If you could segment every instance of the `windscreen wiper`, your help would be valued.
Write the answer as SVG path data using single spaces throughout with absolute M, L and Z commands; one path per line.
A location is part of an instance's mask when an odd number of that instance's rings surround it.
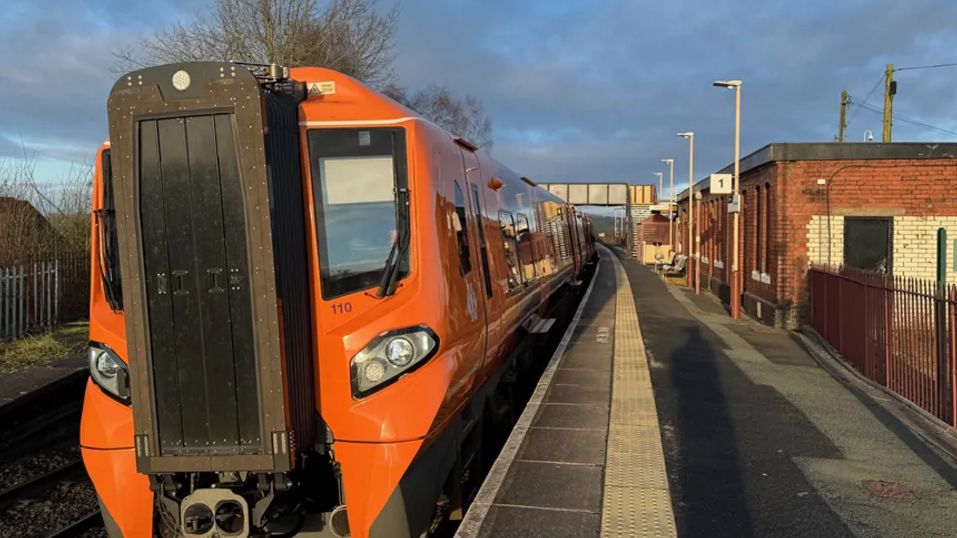
M 409 244 L 408 193 L 408 189 L 399 189 L 397 199 L 397 231 L 396 238 L 389 253 L 380 281 L 376 297 L 381 298 L 392 295 L 395 290 L 395 286 L 402 260 Z

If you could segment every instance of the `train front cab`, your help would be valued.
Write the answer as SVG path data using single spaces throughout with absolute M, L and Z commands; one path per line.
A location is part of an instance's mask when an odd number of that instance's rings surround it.
M 93 365 L 131 377 L 132 393 L 103 376 L 88 386 L 81 432 L 82 451 L 112 535 L 145 536 L 152 532 L 155 507 L 186 503 L 181 491 L 194 479 L 204 487 L 237 492 L 249 503 L 244 515 L 268 516 L 295 500 L 307 501 L 314 513 L 301 522 L 301 530 L 328 533 L 332 527 L 355 536 L 417 536 L 428 530 L 438 507 L 461 514 L 475 485 L 460 480 L 480 456 L 477 448 L 486 405 L 521 332 L 515 329 L 572 275 L 571 250 L 580 261 L 584 246 L 570 207 L 550 212 L 551 218 L 570 221 L 559 261 L 548 270 L 534 260 L 529 268 L 521 254 L 552 248 L 548 240 L 521 250 L 521 239 L 513 238 L 514 261 L 501 246 L 510 244 L 501 213 L 523 211 L 517 200 L 531 206 L 534 188 L 471 147 L 343 75 L 322 69 L 292 69 L 290 80 L 305 81 L 310 91 L 298 107 L 299 181 L 282 184 L 274 166 L 271 189 L 301 189 L 304 239 L 308 273 L 311 374 L 308 380 L 289 375 L 290 348 L 281 345 L 291 320 L 280 317 L 272 346 L 280 351 L 283 395 L 279 425 L 289 425 L 292 410 L 309 407 L 315 431 L 307 444 L 300 439 L 288 455 L 264 466 L 217 467 L 214 449 L 204 466 L 161 444 L 143 448 L 151 417 L 133 418 L 144 410 L 185 418 L 190 411 L 178 400 L 156 399 L 135 376 L 148 365 L 143 351 L 134 352 L 133 373 L 126 374 L 131 330 L 122 304 L 126 302 L 118 277 L 120 261 L 136 260 L 136 218 L 117 219 L 107 147 L 101 148 L 94 199 L 91 328 Z M 156 68 L 167 78 L 192 68 L 187 64 Z M 250 510 L 266 495 L 278 494 L 263 511 Z M 124 285 L 142 276 L 122 266 Z M 119 229 L 123 249 L 109 242 L 110 232 Z M 195 284 L 213 289 L 218 285 L 215 276 Z M 149 349 L 141 333 L 135 349 Z M 247 215 L 259 209 L 242 199 Z M 206 376 L 206 393 L 218 380 Z M 524 210 L 539 230 L 533 210 Z M 254 533 L 263 520 L 249 521 Z M 254 401 L 256 393 L 236 394 Z M 139 405 L 151 397 L 154 407 Z M 235 68 L 225 63 L 220 72 Z
M 350 95 L 353 89 L 339 81 L 335 93 L 303 103 L 301 136 L 308 159 L 306 191 L 310 203 L 309 250 L 315 289 L 314 328 L 320 372 L 317 404 L 335 442 L 332 448 L 339 466 L 350 527 L 354 536 L 415 536 L 428 529 L 446 477 L 456 462 L 456 447 L 472 425 L 459 415 L 473 388 L 478 365 L 473 359 L 485 355 L 485 310 L 478 256 L 464 286 L 450 278 L 462 279 L 454 233 L 449 233 L 448 218 L 455 194 L 437 184 L 435 170 L 456 170 L 462 180 L 462 156 L 449 137 L 386 100 Z M 338 103 L 362 104 L 347 112 L 352 121 L 328 120 L 328 109 Z M 325 81 L 332 75 L 325 70 L 293 69 L 292 78 Z M 383 281 L 384 261 L 397 256 L 394 282 Z M 449 146 L 429 151 L 444 139 Z
M 151 529 L 153 496 L 146 476 L 136 472 L 133 444 L 133 432 L 128 389 L 122 379 L 99 378 L 107 387 L 100 387 L 92 377 L 87 383 L 80 434 L 81 456 L 97 491 L 106 527 L 112 536 L 135 536 L 138 529 Z M 120 280 L 116 263 L 116 234 L 112 199 L 110 145 L 106 142 L 97 150 L 94 172 L 91 229 L 90 360 L 102 362 L 101 368 L 108 371 L 116 368 L 109 363 L 117 359 L 127 363 L 126 340 Z

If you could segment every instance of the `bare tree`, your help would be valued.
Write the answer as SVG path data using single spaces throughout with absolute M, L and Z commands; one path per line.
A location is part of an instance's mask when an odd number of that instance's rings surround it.
M 75 254 L 84 254 L 89 251 L 90 241 L 90 217 L 92 194 L 92 166 L 74 164 L 60 181 L 45 185 L 45 203 L 40 206 L 58 236 L 61 243 L 58 250 L 62 253 Z
M 76 165 L 58 182 L 42 182 L 35 179 L 36 157 L 24 150 L 18 158 L 0 161 L 0 266 L 16 263 L 83 257 L 89 249 L 90 221 L 90 211 L 92 190 L 92 172 L 91 167 Z
M 475 97 L 469 94 L 461 98 L 455 96 L 447 87 L 432 84 L 410 96 L 404 89 L 394 84 L 390 84 L 383 89 L 384 93 L 396 101 L 414 110 L 426 118 L 452 133 L 462 137 L 486 151 L 491 151 L 493 144 L 491 120 L 486 116 L 483 104 Z
M 394 30 L 399 11 L 395 5 L 383 15 L 378 14 L 370 0 L 333 0 L 322 14 L 307 29 L 302 51 L 295 62 L 301 65 L 312 65 L 332 68 L 370 84 L 383 84 L 392 79 Z
M 197 13 L 192 21 L 176 24 L 141 41 L 138 48 L 122 50 L 115 53 L 123 70 L 160 63 L 211 60 L 290 65 L 315 65 L 332 68 L 369 83 L 376 84 L 390 80 L 393 56 L 394 28 L 398 12 L 396 6 L 383 14 L 376 11 L 376 0 L 215 0 L 209 10 Z

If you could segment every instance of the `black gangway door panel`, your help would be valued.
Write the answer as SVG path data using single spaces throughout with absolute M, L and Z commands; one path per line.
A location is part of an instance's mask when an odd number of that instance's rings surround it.
M 139 203 L 152 369 L 160 450 L 167 454 L 232 454 L 255 453 L 261 446 L 249 273 L 243 201 L 230 113 L 138 121 L 139 159 Z

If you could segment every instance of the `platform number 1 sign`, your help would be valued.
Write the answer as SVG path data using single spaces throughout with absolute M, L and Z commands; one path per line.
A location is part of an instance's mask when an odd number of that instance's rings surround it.
M 710 174 L 710 187 L 709 189 L 711 194 L 730 194 L 732 191 L 732 174 Z

